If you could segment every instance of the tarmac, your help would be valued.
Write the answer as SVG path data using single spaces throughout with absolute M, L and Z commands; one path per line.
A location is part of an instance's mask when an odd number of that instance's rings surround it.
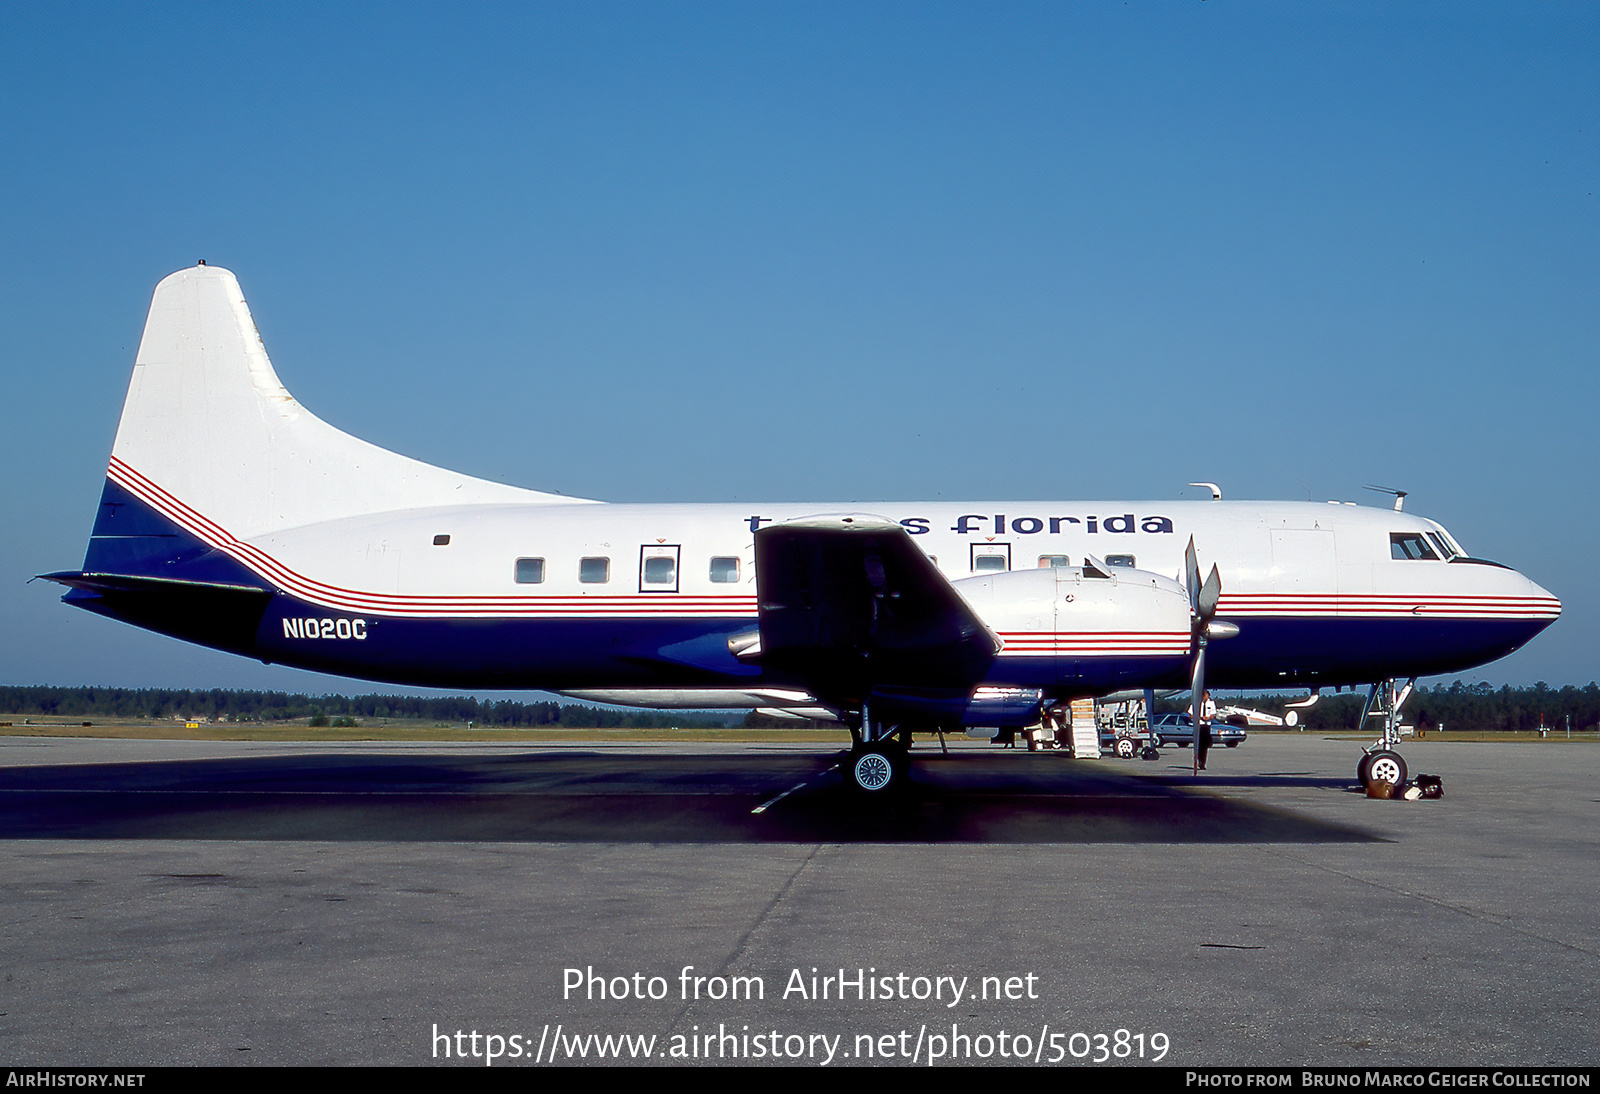
M 1192 777 L 1188 750 L 1164 750 L 1159 761 L 1077 760 L 971 743 L 917 743 L 911 791 L 887 803 L 848 794 L 827 746 L 257 744 L 0 738 L 1 1047 L 8 1066 L 321 1065 L 545 1066 L 551 1063 L 1017 1064 L 1308 1067 L 1593 1065 L 1600 1004 L 1600 748 L 1593 744 L 1407 742 L 1410 769 L 1443 776 L 1445 797 L 1416 803 L 1368 800 L 1355 784 L 1358 744 L 1295 733 L 1213 750 L 1207 773 Z

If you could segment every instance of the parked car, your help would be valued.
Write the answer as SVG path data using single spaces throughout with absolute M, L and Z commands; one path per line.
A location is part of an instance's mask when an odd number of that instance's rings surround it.
M 1158 714 L 1152 721 L 1150 729 L 1160 745 L 1176 745 L 1180 747 L 1188 747 L 1194 743 L 1194 728 L 1190 714 L 1185 713 Z M 1247 732 L 1239 727 L 1215 720 L 1211 726 L 1211 741 L 1213 746 L 1235 747 L 1247 739 Z

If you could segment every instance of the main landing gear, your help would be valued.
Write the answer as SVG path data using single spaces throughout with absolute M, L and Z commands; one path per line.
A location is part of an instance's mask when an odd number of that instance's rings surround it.
M 1362 728 L 1372 716 L 1381 718 L 1381 735 L 1379 740 L 1366 749 L 1357 766 L 1357 777 L 1364 788 L 1370 788 L 1374 783 L 1384 782 L 1401 789 L 1407 783 L 1409 773 L 1405 760 L 1396 749 L 1402 736 L 1400 710 L 1415 686 L 1416 678 L 1412 677 L 1401 686 L 1392 678 L 1372 684 L 1360 721 Z
M 896 726 L 872 721 L 864 705 L 859 719 L 852 719 L 850 725 L 854 744 L 843 766 L 846 784 L 854 791 L 865 796 L 885 798 L 902 790 L 909 781 L 909 733 Z
M 856 746 L 852 749 L 847 761 L 846 780 L 853 790 L 866 795 L 884 797 L 903 788 L 908 776 L 909 761 L 906 749 L 899 742 L 891 740 Z

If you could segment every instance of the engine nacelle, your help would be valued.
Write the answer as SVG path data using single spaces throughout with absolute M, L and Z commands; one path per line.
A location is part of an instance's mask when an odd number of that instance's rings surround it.
M 1173 579 L 1138 569 L 1101 566 L 1091 560 L 1086 565 L 1005 572 L 959 580 L 952 583 L 1003 644 L 988 684 L 1005 685 L 1014 679 L 1038 681 L 1041 662 L 1048 662 L 1048 677 L 1058 695 L 1100 694 L 1126 687 L 1182 686 L 1186 682 L 1191 655 L 1191 610 L 1186 590 Z

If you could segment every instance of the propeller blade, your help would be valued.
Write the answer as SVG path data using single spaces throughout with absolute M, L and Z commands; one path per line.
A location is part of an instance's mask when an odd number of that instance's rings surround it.
M 1214 563 L 1202 584 L 1194 541 L 1191 537 L 1185 553 L 1185 578 L 1193 615 L 1194 652 L 1191 670 L 1191 725 L 1193 733 L 1193 771 L 1198 776 L 1202 759 L 1201 739 L 1205 686 L 1205 660 L 1212 622 L 1220 601 L 1221 581 L 1219 569 Z M 1229 625 L 1219 624 L 1219 629 Z
M 1220 575 L 1217 568 L 1214 564 L 1209 574 L 1197 597 L 1196 609 L 1201 619 L 1208 622 L 1215 613 L 1220 598 L 1221 586 Z
M 1193 735 L 1191 746 L 1194 775 L 1198 775 L 1200 762 L 1201 720 L 1204 693 L 1206 638 L 1203 632 L 1200 636 L 1191 672 L 1191 727 Z
M 1191 535 L 1185 554 L 1185 585 L 1192 609 L 1197 606 L 1200 587 L 1200 581 L 1199 568 L 1194 540 Z

